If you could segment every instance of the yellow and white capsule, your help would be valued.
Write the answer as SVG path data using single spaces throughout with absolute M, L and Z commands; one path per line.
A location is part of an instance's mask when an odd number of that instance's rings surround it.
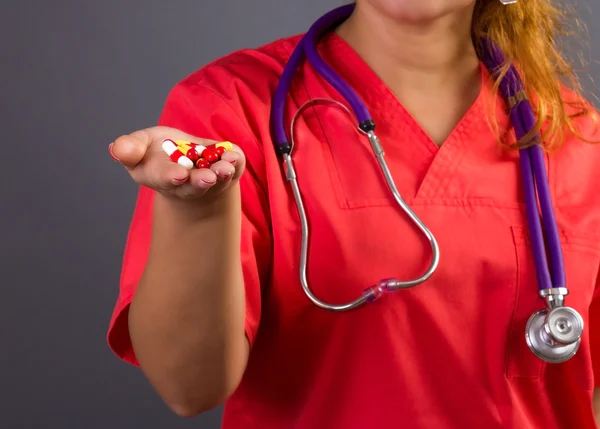
M 167 139 L 163 141 L 162 148 L 172 160 L 183 166 L 187 169 L 190 170 L 194 168 L 194 162 L 188 158 L 178 149 L 178 146 L 173 140 Z

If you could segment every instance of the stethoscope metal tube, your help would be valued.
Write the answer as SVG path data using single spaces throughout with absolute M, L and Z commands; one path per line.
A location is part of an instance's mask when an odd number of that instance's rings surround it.
M 368 288 L 355 300 L 342 304 L 329 304 L 319 299 L 312 291 L 308 283 L 307 274 L 309 240 L 310 236 L 308 219 L 304 205 L 292 156 L 294 145 L 294 134 L 296 120 L 306 107 L 316 102 L 332 102 L 352 116 L 350 110 L 340 103 L 333 100 L 323 99 L 311 100 L 300 107 L 292 119 L 290 133 L 291 141 L 289 153 L 283 155 L 286 178 L 290 183 L 297 208 L 301 226 L 301 243 L 299 273 L 301 285 L 308 298 L 316 305 L 321 308 L 332 311 L 345 311 L 350 310 L 377 299 L 385 293 L 416 286 L 426 281 L 435 271 L 439 262 L 439 247 L 433 234 L 405 202 L 399 192 L 384 157 L 384 152 L 379 140 L 373 131 L 365 133 L 369 140 L 372 149 L 378 161 L 387 185 L 394 197 L 397 204 L 426 237 L 431 247 L 432 255 L 432 260 L 429 267 L 421 277 L 407 281 L 403 281 L 393 278 L 381 280 L 379 283 Z
M 403 199 L 397 187 L 384 157 L 384 151 L 378 138 L 373 131 L 369 131 L 367 135 L 370 143 L 388 187 L 392 194 L 397 204 L 416 226 L 427 239 L 431 248 L 432 255 L 432 259 L 429 267 L 423 275 L 416 279 L 408 281 L 398 281 L 386 286 L 388 291 L 413 287 L 418 285 L 424 282 L 431 277 L 437 268 L 440 256 L 439 247 L 433 234 L 407 204 Z
M 282 157 L 286 178 L 290 182 L 301 224 L 301 245 L 299 274 L 302 287 L 308 298 L 320 308 L 335 311 L 346 311 L 374 301 L 385 293 L 421 284 L 431 277 L 439 264 L 439 248 L 433 234 L 404 201 L 397 188 L 384 157 L 384 151 L 375 131 L 375 124 L 367 108 L 350 86 L 345 83 L 321 58 L 316 47 L 322 35 L 345 20 L 353 11 L 355 5 L 346 5 L 333 10 L 315 22 L 296 47 L 287 63 L 275 92 L 271 113 L 272 132 L 277 154 Z M 292 157 L 295 117 L 304 109 L 302 105 L 292 121 L 291 139 L 289 143 L 284 127 L 286 98 L 296 71 L 305 58 L 323 79 L 333 86 L 349 104 L 359 124 L 359 129 L 367 136 L 386 183 L 397 204 L 428 240 L 432 251 L 432 259 L 429 267 L 421 277 L 411 280 L 386 279 L 368 288 L 356 300 L 343 304 L 329 304 L 316 297 L 309 286 L 307 279 L 307 266 L 309 242 L 309 225 Z M 554 363 L 566 361 L 576 353 L 579 347 L 583 330 L 583 319 L 575 309 L 565 306 L 565 298 L 568 293 L 558 229 L 552 205 L 542 149 L 536 144 L 520 151 L 520 162 L 525 200 L 527 221 L 540 295 L 546 302 L 546 307 L 533 314 L 527 323 L 525 340 L 532 351 L 544 361 Z M 510 67 L 504 77 L 497 76 L 497 72 L 505 62 L 499 49 L 489 41 L 484 40 L 484 63 L 500 82 L 500 89 L 510 108 L 510 117 L 518 140 L 522 140 L 535 126 L 536 122 L 532 107 L 527 99 L 523 85 L 514 67 Z M 514 4 L 517 0 L 503 0 L 502 4 Z M 539 212 L 540 208 L 543 221 L 543 229 Z M 539 133 L 535 138 L 539 141 Z

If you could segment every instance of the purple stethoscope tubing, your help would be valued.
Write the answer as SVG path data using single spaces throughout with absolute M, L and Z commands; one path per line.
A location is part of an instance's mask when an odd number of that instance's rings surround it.
M 526 207 L 527 220 L 539 288 L 540 290 L 566 287 L 566 279 L 560 239 L 552 203 L 545 164 L 543 151 L 537 144 L 520 150 L 520 160 L 523 188 Z M 525 99 L 520 101 L 511 109 L 509 114 L 518 141 L 526 136 L 536 125 L 536 120 L 529 100 Z M 506 101 L 524 90 L 522 83 L 515 69 L 512 65 L 508 70 L 505 77 L 500 82 L 500 90 Z M 483 62 L 493 75 L 505 61 L 500 50 L 490 42 L 486 40 L 487 48 Z M 543 228 L 538 211 L 537 197 L 539 201 L 543 222 Z M 548 259 L 546 255 L 546 244 L 548 248 L 551 272 L 548 266 Z M 533 139 L 540 140 L 539 134 Z M 545 244 L 544 235 L 548 241 Z
M 289 140 L 285 128 L 285 109 L 287 97 L 294 77 L 297 70 L 306 58 L 320 75 L 328 81 L 346 100 L 350 105 L 359 122 L 369 121 L 371 117 L 370 113 L 364 104 L 350 86 L 345 83 L 322 59 L 316 49 L 318 41 L 326 32 L 345 21 L 354 9 L 354 5 L 350 4 L 334 9 L 317 20 L 303 37 L 290 56 L 281 76 L 273 98 L 271 113 L 271 121 L 274 140 L 278 154 L 283 155 L 289 146 Z

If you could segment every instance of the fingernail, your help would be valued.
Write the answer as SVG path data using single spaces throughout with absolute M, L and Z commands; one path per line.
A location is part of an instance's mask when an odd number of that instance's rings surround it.
M 220 179 L 225 180 L 229 179 L 231 177 L 231 173 L 223 173 L 217 172 L 217 175 Z
M 180 184 L 186 181 L 188 179 L 186 178 L 174 178 L 172 181 L 177 184 Z
M 204 184 L 208 185 L 212 185 L 216 184 L 216 181 L 210 181 L 203 179 L 200 180 L 201 185 Z
M 111 143 L 108 147 L 108 150 L 110 155 L 113 159 L 114 160 L 118 162 L 120 160 L 114 155 L 113 150 L 113 144 L 115 143 Z

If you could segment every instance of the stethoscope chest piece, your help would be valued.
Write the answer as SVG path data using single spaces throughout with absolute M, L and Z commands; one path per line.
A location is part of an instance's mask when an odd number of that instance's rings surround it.
M 583 329 L 583 320 L 577 311 L 569 307 L 560 306 L 552 309 L 543 309 L 533 314 L 528 321 L 525 332 L 527 345 L 536 356 L 549 363 L 561 363 L 566 361 L 575 355 L 579 348 Z

